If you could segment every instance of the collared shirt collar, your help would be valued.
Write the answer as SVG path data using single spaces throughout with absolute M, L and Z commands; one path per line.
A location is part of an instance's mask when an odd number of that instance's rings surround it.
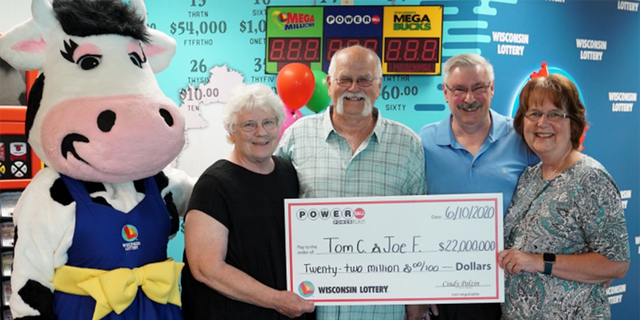
M 335 129 L 332 123 L 331 117 L 331 113 L 334 112 L 334 106 L 332 105 L 324 112 L 323 121 L 323 133 L 325 141 L 328 141 L 331 132 L 339 133 Z M 382 118 L 377 107 L 373 107 L 372 114 L 376 118 L 376 122 L 373 129 L 372 134 L 376 142 L 381 138 L 383 131 L 381 118 Z
M 508 132 L 508 123 L 505 117 L 501 116 L 497 113 L 494 110 L 490 109 L 490 115 L 492 120 L 489 134 L 487 138 L 490 143 L 492 143 L 498 140 Z M 438 124 L 437 129 L 436 144 L 441 145 L 452 145 L 455 143 L 457 143 L 453 134 L 451 126 L 451 119 L 452 115 L 450 114 L 446 119 L 442 121 Z

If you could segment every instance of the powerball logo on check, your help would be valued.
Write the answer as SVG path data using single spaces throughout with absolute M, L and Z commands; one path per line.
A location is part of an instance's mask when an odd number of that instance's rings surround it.
M 362 208 L 357 208 L 354 210 L 350 208 L 332 208 L 334 209 L 322 208 L 319 209 L 315 208 L 306 208 L 300 209 L 296 212 L 296 217 L 300 220 L 308 220 L 314 221 L 318 219 L 324 220 L 333 219 L 333 224 L 364 224 L 365 210 Z

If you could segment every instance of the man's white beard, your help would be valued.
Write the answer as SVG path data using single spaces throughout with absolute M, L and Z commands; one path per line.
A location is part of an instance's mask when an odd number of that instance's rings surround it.
M 367 95 L 361 92 L 360 93 L 356 93 L 344 92 L 337 101 L 336 106 L 336 112 L 341 115 L 345 114 L 344 113 L 344 99 L 347 98 L 354 98 L 352 97 L 364 98 L 364 107 L 361 113 L 363 117 L 369 116 L 372 112 L 373 105 L 372 105 L 371 101 Z

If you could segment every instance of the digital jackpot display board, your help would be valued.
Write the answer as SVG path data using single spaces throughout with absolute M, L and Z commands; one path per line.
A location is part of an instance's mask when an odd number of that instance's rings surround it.
M 303 6 L 277 7 L 267 7 L 266 56 L 266 73 L 276 74 L 285 65 L 296 62 L 305 64 L 313 70 L 321 70 L 327 72 L 331 57 L 338 50 L 343 47 L 358 44 L 373 50 L 381 57 L 383 74 L 388 75 L 441 75 L 442 29 L 443 6 L 347 6 L 313 7 Z

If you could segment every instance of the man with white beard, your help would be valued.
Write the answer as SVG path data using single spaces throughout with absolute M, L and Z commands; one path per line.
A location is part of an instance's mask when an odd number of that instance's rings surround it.
M 361 46 L 352 46 L 337 51 L 331 61 L 327 78 L 328 91 L 333 103 L 325 113 L 303 117 L 286 130 L 281 138 L 276 154 L 292 161 L 298 175 L 300 186 L 300 198 L 354 197 L 375 196 L 420 195 L 426 194 L 424 155 L 421 141 L 417 134 L 403 124 L 383 118 L 374 106 L 381 90 L 382 74 L 381 61 L 375 52 Z M 334 319 L 347 320 L 355 319 L 408 320 L 423 319 L 427 307 L 418 305 L 368 305 L 364 306 L 320 306 L 316 308 L 318 320 Z

